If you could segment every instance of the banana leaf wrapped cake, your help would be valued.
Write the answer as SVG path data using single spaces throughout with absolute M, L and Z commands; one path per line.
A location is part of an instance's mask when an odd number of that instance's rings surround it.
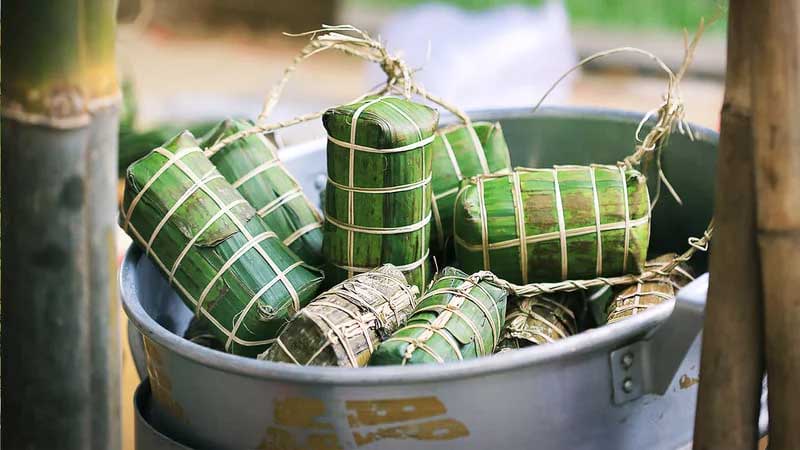
M 662 275 L 646 281 L 641 281 L 616 292 L 607 310 L 607 324 L 619 321 L 639 313 L 652 306 L 674 299 L 678 290 L 694 279 L 691 270 L 688 266 L 680 264 L 668 275 Z M 673 253 L 662 255 L 646 262 L 645 268 L 651 270 L 656 269 L 666 263 L 670 262 L 677 255 Z
M 467 272 L 490 270 L 500 277 L 515 283 L 544 282 L 612 276 L 640 272 L 646 257 L 649 242 L 650 214 L 648 191 L 645 177 L 636 170 L 618 166 L 592 165 L 588 166 L 557 166 L 551 169 L 515 169 L 512 173 L 477 176 L 465 182 L 458 194 L 454 211 L 454 238 L 457 257 Z
M 277 337 L 278 331 L 291 315 L 313 298 L 323 278 L 320 272 L 297 258 L 266 225 L 244 198 L 230 185 L 205 156 L 192 135 L 185 131 L 130 166 L 126 175 L 126 185 L 121 214 L 121 225 L 157 266 L 189 307 L 210 324 L 211 331 L 223 344 L 227 352 L 254 357 Z
M 580 316 L 585 312 L 586 303 L 583 292 L 568 292 L 570 293 L 544 294 L 533 297 L 517 299 L 509 309 L 503 331 L 503 337 L 497 347 L 502 351 L 526 347 L 533 345 L 540 345 L 556 341 L 578 333 L 579 329 Z
M 369 365 L 399 365 L 454 361 L 474 358 L 492 353 L 500 337 L 505 316 L 507 292 L 486 279 L 488 273 L 477 273 L 469 276 L 457 269 L 449 267 L 444 269 L 432 283 L 427 293 L 422 297 L 407 324 L 382 343 L 370 358 Z
M 495 173 L 499 171 L 509 171 L 511 167 L 509 152 L 500 124 L 496 122 L 475 122 L 468 126 L 460 124 L 440 129 L 436 132 L 436 137 L 432 145 L 433 166 L 432 190 L 433 194 L 432 203 L 433 226 L 430 246 L 442 253 L 452 237 L 454 203 L 462 180 L 476 175 Z
M 327 158 L 328 172 L 325 203 L 325 221 L 323 251 L 329 266 L 326 272 L 330 283 L 335 283 L 359 273 L 366 272 L 387 263 L 393 264 L 404 273 L 411 284 L 423 289 L 428 282 L 431 209 L 431 145 L 438 122 L 438 112 L 426 106 L 395 97 L 371 97 L 362 101 L 328 110 L 322 118 L 328 134 Z
M 289 322 L 276 341 L 259 359 L 292 363 L 300 365 L 315 365 L 349 367 L 364 366 L 379 343 L 407 321 L 417 302 L 418 288 L 407 284 L 403 274 L 393 266 L 388 264 L 369 272 L 363 273 L 341 283 L 319 296 L 303 309 Z
M 288 171 L 279 159 L 276 146 L 261 134 L 254 134 L 232 142 L 210 155 L 209 158 L 223 176 L 256 210 L 257 214 L 278 237 L 304 261 L 314 266 L 322 266 L 322 219 L 316 209 L 303 192 L 298 182 Z M 212 146 L 221 140 L 252 126 L 248 121 L 227 120 L 220 123 L 203 137 L 201 143 L 204 148 Z

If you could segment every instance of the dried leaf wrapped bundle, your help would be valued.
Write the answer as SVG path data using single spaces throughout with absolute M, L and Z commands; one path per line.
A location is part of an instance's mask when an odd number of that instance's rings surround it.
M 529 298 L 522 298 L 512 304 L 506 317 L 502 340 L 497 346 L 501 350 L 522 348 L 533 345 L 540 345 L 556 341 L 578 333 L 579 316 L 586 305 L 584 294 L 580 292 L 569 292 L 571 293 L 545 294 Z
M 432 184 L 433 196 L 432 203 L 433 225 L 431 240 L 431 247 L 443 251 L 447 243 L 452 238 L 453 218 L 453 209 L 461 180 L 480 174 L 487 174 L 510 170 L 511 166 L 509 152 L 500 124 L 496 122 L 474 122 L 471 127 L 460 124 L 438 130 L 432 146 L 433 162 L 433 175 Z
M 324 254 L 330 266 L 327 274 L 331 282 L 336 282 L 387 263 L 393 264 L 404 273 L 411 284 L 423 289 L 428 280 L 431 207 L 431 145 L 438 122 L 438 113 L 429 107 L 395 97 L 371 97 L 362 101 L 328 110 L 322 118 L 328 134 L 327 158 L 328 170 L 325 205 Z
M 266 225 L 247 202 L 223 177 L 205 156 L 192 135 L 185 131 L 130 166 L 127 171 L 126 186 L 122 208 L 121 225 L 159 268 L 187 305 L 212 325 L 211 330 L 223 343 L 226 351 L 236 354 L 254 356 L 263 351 L 276 337 L 280 328 L 290 316 L 312 299 L 322 280 L 321 273 L 298 259 Z
M 678 290 L 694 279 L 690 268 L 684 264 L 680 264 L 668 275 L 660 276 L 647 281 L 641 281 L 635 285 L 629 286 L 617 292 L 609 306 L 607 323 L 616 322 L 639 313 L 652 306 L 674 299 Z M 646 262 L 645 268 L 651 270 L 655 269 L 674 259 L 677 255 L 672 253 L 659 256 Z
M 364 366 L 379 343 L 407 321 L 418 300 L 418 288 L 408 285 L 402 273 L 393 266 L 388 264 L 369 272 L 360 274 L 339 284 L 316 298 L 293 318 L 281 333 L 276 341 L 259 359 L 306 365 L 353 367 Z
M 466 182 L 457 195 L 454 222 L 456 254 L 465 271 L 490 270 L 500 277 L 515 283 L 545 282 L 639 273 L 646 258 L 649 241 L 650 216 L 648 191 L 645 177 L 635 170 L 616 166 L 592 165 L 588 166 L 558 166 L 552 169 L 516 169 L 510 174 L 477 176 Z
M 485 279 L 486 273 L 477 273 L 469 276 L 457 269 L 449 267 L 443 270 L 420 301 L 406 325 L 381 344 L 370 359 L 369 365 L 402 365 L 453 361 L 474 358 L 492 353 L 500 337 L 505 316 L 507 292 Z
M 232 142 L 210 156 L 211 161 L 225 178 L 256 210 L 257 214 L 278 237 L 304 261 L 314 266 L 323 266 L 322 248 L 322 219 L 316 209 L 303 192 L 297 180 L 292 176 L 279 159 L 276 146 L 261 134 L 255 134 Z M 222 139 L 251 127 L 253 124 L 243 121 L 227 120 L 220 123 L 202 138 L 202 146 L 206 148 L 214 145 Z

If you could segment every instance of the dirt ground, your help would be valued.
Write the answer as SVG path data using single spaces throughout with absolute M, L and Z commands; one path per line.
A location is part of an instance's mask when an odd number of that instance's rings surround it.
M 227 115 L 254 117 L 260 109 L 263 97 L 304 43 L 303 39 L 278 36 L 260 37 L 232 34 L 210 38 L 191 38 L 173 36 L 165 30 L 151 29 L 145 33 L 123 27 L 120 32 L 118 49 L 123 76 L 133 81 L 136 92 L 140 126 L 167 120 L 215 118 Z M 312 111 L 353 98 L 360 94 L 366 84 L 364 65 L 339 55 L 319 55 L 300 69 L 286 88 L 285 100 L 276 112 L 276 116 L 285 117 Z M 666 84 L 664 79 L 639 76 L 631 72 L 606 73 L 584 72 L 577 77 L 568 104 L 646 111 L 657 107 Z M 681 84 L 688 120 L 717 130 L 723 90 L 721 80 L 687 79 Z M 132 409 L 132 395 L 138 381 L 128 349 L 125 344 L 123 366 L 123 437 L 125 450 L 133 450 Z M 290 142 L 306 140 L 320 129 L 300 130 L 286 139 Z M 123 252 L 130 241 L 120 231 L 119 248 Z M 124 319 L 120 329 L 123 342 L 127 342 Z

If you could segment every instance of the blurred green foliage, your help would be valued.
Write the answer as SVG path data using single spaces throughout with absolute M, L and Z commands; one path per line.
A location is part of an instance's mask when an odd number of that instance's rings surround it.
M 203 135 L 216 125 L 217 121 L 205 121 L 189 123 L 178 122 L 174 123 L 163 123 L 148 129 L 139 129 L 136 125 L 137 110 L 134 90 L 132 84 L 127 80 L 123 80 L 122 86 L 123 100 L 123 107 L 120 115 L 119 134 L 118 172 L 121 178 L 130 164 L 134 162 L 182 131 L 188 130 L 197 136 Z
M 702 16 L 707 20 L 718 16 L 727 9 L 727 0 L 564 0 L 573 23 L 611 27 L 623 27 L 627 29 L 660 29 L 679 30 L 685 28 L 693 32 Z M 467 10 L 482 10 L 512 4 L 539 5 L 549 0 L 351 0 L 357 4 L 396 7 L 412 6 L 427 3 L 441 3 L 455 5 Z M 725 26 L 717 24 L 712 29 L 725 31 Z

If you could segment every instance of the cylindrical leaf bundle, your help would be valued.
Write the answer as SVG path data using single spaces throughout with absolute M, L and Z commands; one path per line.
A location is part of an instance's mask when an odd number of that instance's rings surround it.
M 230 185 L 205 156 L 190 133 L 184 132 L 130 166 L 127 171 L 126 187 L 121 213 L 121 225 L 159 268 L 188 306 L 210 323 L 212 332 L 222 341 L 227 352 L 255 357 L 274 340 L 280 328 L 290 316 L 313 298 L 322 279 L 321 273 L 298 259 L 266 225 L 244 198 Z
M 486 280 L 487 273 L 481 272 L 469 276 L 457 269 L 448 267 L 434 280 L 429 290 L 421 299 L 407 324 L 379 346 L 370 359 L 369 365 L 398 365 L 454 361 L 474 358 L 492 353 L 500 337 L 505 316 L 507 291 Z
M 618 291 L 609 305 L 607 312 L 607 323 L 616 322 L 639 313 L 652 306 L 674 299 L 678 290 L 694 279 L 690 269 L 687 265 L 680 264 L 668 275 L 659 276 L 646 281 L 642 281 Z M 674 259 L 677 255 L 673 253 L 662 255 L 646 262 L 645 269 L 653 270 Z
M 261 134 L 254 134 L 232 142 L 208 157 L 223 176 L 256 210 L 257 214 L 278 237 L 304 261 L 314 266 L 322 266 L 322 219 L 316 209 L 303 192 L 298 182 L 283 165 L 277 153 L 277 148 Z M 224 120 L 202 138 L 202 146 L 206 148 L 212 146 L 221 140 L 253 126 L 249 122 L 234 120 Z
M 452 238 L 453 218 L 453 206 L 462 180 L 480 174 L 487 174 L 510 170 L 511 166 L 509 152 L 500 124 L 496 122 L 473 122 L 471 127 L 460 124 L 440 129 L 436 132 L 436 137 L 432 145 L 433 168 L 432 189 L 433 193 L 432 204 L 433 224 L 431 240 L 431 246 L 441 252 Z
M 497 347 L 502 350 L 522 348 L 533 345 L 540 345 L 556 341 L 578 333 L 579 317 L 586 305 L 584 295 L 581 291 L 568 293 L 546 294 L 528 298 L 522 298 L 512 304 L 507 315 L 502 338 Z
M 466 271 L 490 270 L 500 277 L 515 283 L 543 282 L 611 276 L 640 272 L 646 257 L 649 240 L 650 218 L 649 198 L 645 177 L 635 170 L 618 166 L 592 165 L 588 166 L 557 166 L 551 169 L 515 169 L 511 174 L 475 176 L 464 184 L 457 197 L 454 213 L 454 238 L 457 257 Z
M 328 134 L 327 158 L 328 172 L 325 204 L 324 253 L 329 266 L 327 274 L 332 284 L 390 262 L 405 274 L 410 283 L 422 289 L 427 284 L 431 210 L 431 144 L 438 121 L 438 112 L 428 107 L 396 97 L 371 97 L 362 101 L 328 110 L 322 118 Z
M 343 282 L 317 297 L 288 323 L 274 344 L 261 355 L 260 359 L 306 365 L 353 367 L 364 366 L 379 343 L 407 321 L 417 302 L 418 288 L 408 285 L 402 273 L 393 266 L 388 264 L 369 272 L 363 273 Z

